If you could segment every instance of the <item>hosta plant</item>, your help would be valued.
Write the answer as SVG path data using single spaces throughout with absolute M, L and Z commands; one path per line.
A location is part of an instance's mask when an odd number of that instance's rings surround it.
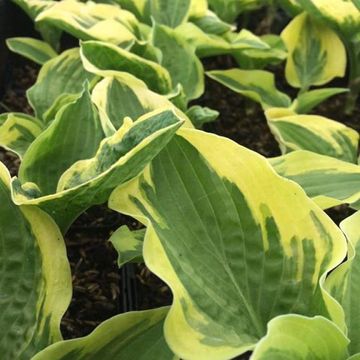
M 276 88 L 273 74 L 264 70 L 235 69 L 209 72 L 211 77 L 261 104 L 270 127 L 284 155 L 268 159 L 228 139 L 193 128 L 216 115 L 210 109 L 188 105 L 204 91 L 203 68 L 199 58 L 221 54 L 230 54 L 242 63 L 246 57 L 260 59 L 259 51 L 268 51 L 280 38 L 267 38 L 267 42 L 245 30 L 237 32 L 228 23 L 241 11 L 263 5 L 261 1 L 198 1 L 126 0 L 85 2 L 77 1 L 15 0 L 35 21 L 46 41 L 15 37 L 7 41 L 11 49 L 42 65 L 38 78 L 26 94 L 35 116 L 12 112 L 0 115 L 0 145 L 17 154 L 21 162 L 17 176 L 12 179 L 4 165 L 0 163 L 0 349 L 4 360 L 174 359 L 227 360 L 251 351 L 251 360 L 293 359 L 346 360 L 360 358 L 359 314 L 360 278 L 360 212 L 355 213 L 337 226 L 322 209 L 345 203 L 360 210 L 360 168 L 357 162 L 359 132 L 330 119 L 306 114 L 324 99 L 345 89 L 310 89 L 344 74 L 346 63 L 345 49 L 337 34 L 316 16 L 298 12 L 300 1 L 279 2 L 297 14 L 280 36 L 289 51 L 285 71 L 288 82 L 300 91 L 295 101 Z M 60 329 L 60 321 L 71 300 L 71 277 L 63 237 L 76 218 L 91 206 L 105 203 L 111 209 L 136 219 L 143 227 L 133 232 L 122 225 L 109 239 L 119 254 L 119 268 L 130 262 L 142 262 L 169 286 L 174 301 L 168 307 L 121 314 L 107 320 L 86 337 L 64 341 Z M 67 32 L 80 40 L 79 47 L 59 52 L 60 32 Z M 280 59 L 281 47 L 278 42 L 277 54 L 263 56 L 263 65 Z

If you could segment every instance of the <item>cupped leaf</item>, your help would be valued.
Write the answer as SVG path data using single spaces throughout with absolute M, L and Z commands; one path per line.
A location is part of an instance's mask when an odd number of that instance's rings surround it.
M 350 340 L 349 350 L 350 354 L 360 354 L 360 309 L 359 305 L 360 291 L 360 213 L 359 211 L 341 222 L 340 226 L 348 240 L 348 252 L 347 261 L 342 264 L 332 272 L 327 280 L 326 285 L 331 293 L 340 303 L 343 307 L 345 312 L 345 316 L 348 332 L 348 336 Z
M 163 322 L 169 308 L 160 308 L 160 309 L 137 312 L 132 312 L 116 316 L 107 320 L 100 325 L 88 336 L 81 338 L 59 342 L 47 348 L 31 359 L 33 360 L 70 360 L 123 359 L 150 360 L 175 360 L 177 359 L 166 344 L 163 334 Z
M 150 89 L 161 94 L 165 94 L 171 91 L 172 87 L 170 75 L 164 67 L 152 61 L 147 60 L 137 55 L 131 53 L 121 48 L 111 44 L 103 42 L 91 41 L 81 43 L 81 55 L 85 69 L 100 76 L 116 76 L 116 72 L 127 72 L 137 77 L 145 82 Z
M 195 48 L 189 44 L 181 34 L 168 27 L 155 24 L 152 35 L 152 44 L 157 48 L 161 50 L 161 65 L 169 72 L 174 88 L 177 84 L 181 84 L 182 87 L 187 100 L 195 99 L 201 96 L 204 91 L 204 70 L 201 62 L 195 54 Z
M 94 75 L 89 73 L 84 70 L 80 57 L 78 48 L 74 48 L 66 51 L 56 57 L 45 63 L 40 72 L 36 82 L 27 92 L 28 99 L 36 114 L 39 119 L 43 119 L 45 112 L 49 110 L 58 99 L 60 96 L 64 96 L 64 94 L 78 94 L 82 92 L 84 82 L 88 80 L 90 82 L 94 81 Z M 48 118 L 49 122 L 54 118 Z
M 104 123 L 110 121 L 110 127 L 114 129 L 119 129 L 122 125 L 125 117 L 129 117 L 134 120 L 149 112 L 157 109 L 166 107 L 171 108 L 186 120 L 185 126 L 193 127 L 190 120 L 165 97 L 158 94 L 148 89 L 145 83 L 144 83 L 130 74 L 126 73 L 122 73 L 114 77 L 109 77 L 105 78 L 96 85 L 92 94 L 92 100 L 98 108 Z
M 210 71 L 206 73 L 210 78 L 219 82 L 232 90 L 261 104 L 264 109 L 275 107 L 289 107 L 291 103 L 290 97 L 276 89 L 275 84 L 274 75 L 270 72 L 259 70 L 249 70 L 231 69 L 229 70 L 218 70 Z
M 10 50 L 27 58 L 41 65 L 50 60 L 58 55 L 54 49 L 47 43 L 43 41 L 37 39 L 24 37 L 18 37 L 14 38 L 10 38 L 5 41 L 7 45 Z
M 331 120 L 321 116 L 313 115 L 287 115 L 280 117 L 270 117 L 272 109 L 267 112 L 268 123 L 271 130 L 279 144 L 283 154 L 296 150 L 306 150 L 325 155 L 337 158 L 341 160 L 356 163 L 358 150 L 359 136 L 358 132 L 336 121 Z
M 106 4 L 97 4 L 91 1 L 84 3 L 74 0 L 65 0 L 54 3 L 56 4 L 42 12 L 35 18 L 38 23 L 43 22 L 57 27 L 82 40 L 95 40 L 108 41 L 117 44 L 127 45 L 136 39 L 137 25 L 138 23 L 134 15 L 128 11 L 122 9 L 116 5 Z
M 170 1 L 166 0 L 149 0 L 150 6 L 150 12 L 155 21 L 159 24 L 167 26 L 171 28 L 175 28 L 181 24 L 187 21 L 189 14 L 190 10 L 191 0 L 174 0 Z
M 283 31 L 281 36 L 287 47 L 289 54 L 286 65 L 286 78 L 290 85 L 307 90 L 310 86 L 325 84 L 336 77 L 344 77 L 346 68 L 346 52 L 343 44 L 337 34 L 328 27 L 304 12 L 293 19 L 287 27 Z
M 312 318 L 295 315 L 284 315 L 273 319 L 268 325 L 268 331 L 266 336 L 259 342 L 250 360 L 315 360 L 327 360 L 331 359 L 344 360 L 348 359 L 347 346 L 349 341 L 336 325 L 327 319 L 319 316 Z
M 71 300 L 71 276 L 64 243 L 61 233 L 50 217 L 42 211 L 35 207 L 17 206 L 12 201 L 10 191 L 10 176 L 4 165 L 0 162 L 0 260 L 1 264 L 0 273 L 0 306 L 1 310 L 0 319 L 0 344 L 1 358 L 5 360 L 28 360 L 36 353 L 52 343 L 61 340 L 60 321 Z
M 43 125 L 40 121 L 33 117 L 22 113 L 5 113 L 0 115 L 0 146 L 15 153 L 20 157 L 23 157 L 29 146 L 43 130 Z
M 78 160 L 90 158 L 95 154 L 104 135 L 99 116 L 91 100 L 89 92 L 86 88 L 80 97 L 74 102 L 63 107 L 49 127 L 32 143 L 25 155 L 19 169 L 19 179 L 22 183 L 31 182 L 36 184 L 43 195 L 47 195 L 56 191 L 57 184 L 63 172 Z
M 346 162 L 327 156 L 317 154 L 312 152 L 299 150 L 286 155 L 270 159 L 270 163 L 279 174 L 298 183 L 315 202 L 324 209 L 341 204 L 350 204 L 353 208 L 358 208 L 358 202 L 360 199 L 360 166 Z
M 118 266 L 121 267 L 127 263 L 132 262 L 143 262 L 142 250 L 143 252 L 143 245 L 146 229 L 135 230 L 131 231 L 126 225 L 122 226 L 112 234 L 109 240 L 113 245 L 115 249 L 118 253 Z
M 170 109 L 160 109 L 145 115 L 134 123 L 129 120 L 112 136 L 103 140 L 93 158 L 77 162 L 61 175 L 55 193 L 43 196 L 37 185 L 32 183 L 21 184 L 17 178 L 13 182 L 14 201 L 18 204 L 26 204 L 37 205 L 50 214 L 64 232 L 77 217 L 90 206 L 106 202 L 112 190 L 117 186 L 137 176 L 159 151 L 165 146 L 184 121 Z M 79 131 L 76 145 L 83 144 L 83 134 Z M 45 169 L 37 168 L 40 173 Z
M 322 102 L 335 95 L 350 91 L 346 88 L 324 88 L 308 91 L 299 95 L 293 104 L 293 108 L 297 113 L 302 114 L 310 112 L 311 110 Z
M 180 358 L 228 359 L 254 348 L 255 344 L 265 335 L 267 322 L 276 316 L 291 312 L 309 315 L 319 314 L 333 318 L 343 328 L 343 316 L 341 308 L 323 289 L 322 285 L 326 273 L 341 262 L 346 253 L 346 243 L 342 233 L 332 221 L 309 199 L 298 185 L 276 175 L 263 157 L 224 138 L 196 130 L 181 129 L 167 146 L 152 162 L 142 175 L 115 190 L 108 201 L 111 208 L 134 217 L 148 226 L 144 242 L 144 259 L 148 267 L 171 287 L 174 297 L 174 302 L 165 323 L 165 336 L 170 347 Z

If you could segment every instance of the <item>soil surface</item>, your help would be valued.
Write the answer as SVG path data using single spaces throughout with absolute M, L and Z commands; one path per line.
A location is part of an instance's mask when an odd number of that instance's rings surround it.
M 72 272 L 73 286 L 73 300 L 62 322 L 62 330 L 65 338 L 73 338 L 83 336 L 89 333 L 102 321 L 124 311 L 149 309 L 159 306 L 171 304 L 172 298 L 169 288 L 155 276 L 142 264 L 130 264 L 119 270 L 117 266 L 117 254 L 108 240 L 112 232 L 122 225 L 126 225 L 133 229 L 139 229 L 139 224 L 133 220 L 110 210 L 105 205 L 94 207 L 85 212 L 71 227 L 65 239 Z M 219 111 L 220 115 L 218 120 L 205 126 L 204 130 L 224 136 L 267 157 L 280 156 L 279 147 L 270 132 L 260 106 L 207 78 L 206 83 L 206 93 L 194 103 L 210 107 Z M 15 56 L 10 57 L 11 70 L 8 74 L 8 81 L 5 92 L 0 99 L 0 112 L 17 111 L 32 114 L 32 109 L 27 103 L 25 92 L 35 82 L 39 67 Z M 360 132 L 360 110 L 359 105 L 351 116 L 345 115 L 343 111 L 345 97 L 339 94 L 321 105 L 313 112 L 344 123 Z M 228 57 L 205 60 L 204 65 L 207 70 L 236 67 L 234 61 Z M 12 175 L 16 175 L 19 164 L 17 157 L 10 153 L 0 149 L 0 159 L 9 169 Z M 352 212 L 345 205 L 327 211 L 337 224 Z M 283 77 L 283 69 L 276 68 L 276 73 L 278 86 L 282 90 L 294 95 L 294 90 L 288 87 Z M 266 28 L 272 25 L 265 22 L 262 26 Z M 341 81 L 334 85 L 345 86 Z M 248 358 L 248 354 L 238 359 Z

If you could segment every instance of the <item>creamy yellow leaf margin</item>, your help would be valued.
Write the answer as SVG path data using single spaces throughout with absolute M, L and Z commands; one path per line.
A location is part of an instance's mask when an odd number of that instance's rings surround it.
M 310 360 L 314 359 L 321 360 L 331 360 L 329 359 L 343 360 L 347 360 L 347 347 L 349 341 L 344 334 L 334 323 L 323 317 L 318 316 L 311 318 L 292 314 L 277 317 L 268 323 L 268 334 L 260 341 L 250 359 L 253 360 L 288 360 L 292 359 L 301 360 Z
M 119 73 L 112 77 L 106 77 L 95 86 L 92 93 L 92 100 L 97 107 L 101 118 L 104 124 L 109 124 L 109 131 L 115 132 L 122 123 L 125 117 L 127 116 L 134 120 L 147 113 L 160 108 L 167 108 L 171 109 L 181 118 L 186 121 L 183 126 L 193 128 L 193 125 L 188 117 L 180 110 L 166 97 L 150 90 L 143 81 L 128 73 Z
M 359 331 L 360 325 L 360 309 L 359 305 L 360 291 L 360 210 L 344 220 L 340 223 L 340 227 L 348 239 L 348 251 L 347 260 L 332 272 L 326 281 L 326 285 L 330 292 L 340 303 L 344 308 L 348 334 L 350 340 L 349 351 L 351 355 L 360 354 L 360 335 Z
M 277 224 L 285 254 L 291 257 L 292 252 L 290 243 L 298 234 L 301 238 L 316 239 L 314 245 L 316 249 L 317 266 L 312 278 L 315 283 L 320 280 L 321 293 L 328 311 L 335 322 L 344 328 L 344 315 L 339 305 L 322 287 L 326 274 L 344 259 L 346 252 L 346 244 L 343 234 L 325 214 L 307 197 L 302 189 L 292 182 L 277 176 L 263 157 L 224 138 L 196 130 L 179 129 L 178 136 L 195 147 L 214 172 L 234 185 L 244 194 L 253 215 L 259 222 L 262 233 L 266 233 L 266 217 L 263 212 L 265 202 L 267 210 Z M 157 226 L 165 230 L 172 225 L 166 223 L 156 209 L 152 207 L 144 192 L 146 188 L 157 200 L 156 191 L 153 187 L 152 171 L 150 166 L 143 175 L 116 189 L 109 198 L 109 207 L 125 214 L 132 216 L 148 226 L 144 244 L 144 259 L 149 269 L 171 286 L 174 296 L 174 301 L 165 323 L 165 335 L 168 343 L 173 351 L 182 358 L 191 359 L 228 359 L 253 348 L 259 339 L 248 340 L 236 346 L 230 344 L 233 340 L 223 333 L 228 331 L 233 335 L 232 329 L 223 329 L 211 339 L 204 337 L 201 331 L 209 319 L 193 303 L 186 288 L 177 275 L 153 226 L 145 215 L 144 211 L 151 215 Z M 316 216 L 328 234 L 325 238 L 318 235 L 319 228 L 311 220 L 310 212 Z M 324 273 L 320 273 L 320 264 L 327 257 L 328 264 Z M 269 240 L 265 234 L 263 245 L 265 252 L 269 247 Z M 195 263 L 195 268 L 186 270 L 197 276 Z M 194 170 L 184 168 L 184 176 Z M 139 202 L 143 208 L 141 212 L 138 206 Z M 217 331 L 221 330 L 216 322 Z M 200 197 L 191 201 L 200 201 Z M 333 251 L 329 253 L 329 245 Z M 182 206 L 180 201 L 178 207 Z
M 302 88 L 306 89 L 313 85 L 321 85 L 325 84 L 336 77 L 344 77 L 346 68 L 346 52 L 343 44 L 337 34 L 325 25 L 312 18 L 307 13 L 302 13 L 293 19 L 280 35 L 285 43 L 289 53 L 285 71 L 287 81 L 294 87 Z
M 42 351 L 31 359 L 34 360 L 93 360 L 97 359 L 101 360 L 120 359 L 128 360 L 132 359 L 137 360 L 179 360 L 168 347 L 165 341 L 162 330 L 164 319 L 168 311 L 168 307 L 158 308 L 158 309 L 126 313 L 115 316 L 101 323 L 92 333 L 85 337 L 58 342 Z
M 288 110 L 284 110 L 282 114 L 274 114 L 274 109 L 265 112 L 270 129 L 278 142 L 281 150 L 283 154 L 296 150 L 306 150 L 325 155 L 337 158 L 341 160 L 356 163 L 357 157 L 359 138 L 359 133 L 355 130 L 339 122 L 317 115 L 295 115 L 287 114 Z
M 17 154 L 21 159 L 30 145 L 41 132 L 43 131 L 44 127 L 40 121 L 33 117 L 25 114 L 17 113 L 5 113 L 0 115 L 0 146 Z
M 3 266 L 0 272 L 2 280 L 1 303 L 3 311 L 0 317 L 1 333 L 0 350 L 4 359 L 15 359 L 27 360 L 38 351 L 51 344 L 62 339 L 60 328 L 60 321 L 70 302 L 72 293 L 70 266 L 66 254 L 65 244 L 59 229 L 50 217 L 35 206 L 17 206 L 12 202 L 10 192 L 10 176 L 5 166 L 0 162 L 0 184 L 4 197 L 1 201 L 1 212 L 10 211 L 20 218 L 14 220 L 13 228 L 4 233 L 5 229 L 0 229 L 0 237 L 2 241 L 0 247 L 0 256 Z M 11 322 L 13 315 L 13 310 L 17 310 L 18 316 Z M 19 246 L 28 249 L 23 253 L 19 253 Z M 15 241 L 16 245 L 7 244 L 6 241 Z M 19 273 L 19 261 L 22 265 L 22 273 Z M 36 295 L 36 303 L 32 300 Z M 21 235 L 21 240 L 15 237 Z M 12 278 L 18 274 L 19 278 Z M 8 196 L 4 193 L 8 190 Z
M 270 163 L 279 174 L 298 183 L 305 191 L 323 210 L 341 204 L 348 204 L 355 209 L 359 209 L 360 193 L 360 166 L 358 165 L 343 161 L 330 157 L 303 150 L 298 150 L 285 155 L 269 159 Z
M 136 35 L 138 22 L 134 15 L 128 11 L 122 9 L 116 5 L 104 4 L 97 4 L 91 1 L 84 3 L 74 0 L 61 0 L 63 1 L 53 3 L 55 4 L 42 12 L 36 17 L 35 21 L 39 23 L 48 23 L 70 33 L 70 34 L 83 40 L 97 40 L 108 41 L 112 43 L 119 44 L 130 43 L 136 39 Z

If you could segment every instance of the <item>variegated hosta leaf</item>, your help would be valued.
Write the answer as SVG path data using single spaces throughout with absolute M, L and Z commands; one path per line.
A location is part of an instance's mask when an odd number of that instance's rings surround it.
M 297 315 L 284 315 L 273 319 L 268 325 L 268 331 L 266 336 L 259 342 L 250 360 L 328 360 L 332 359 L 341 360 L 345 360 L 348 358 L 347 347 L 349 341 L 336 325 L 327 319 L 319 316 L 312 318 L 305 317 Z
M 291 103 L 290 99 L 286 94 L 281 92 L 276 89 L 275 84 L 274 75 L 270 72 L 259 70 L 249 70 L 231 69 L 229 70 L 218 70 L 210 71 L 206 73 L 210 78 L 219 82 L 232 90 L 261 104 L 264 109 L 275 107 L 289 107 Z
M 240 68 L 245 69 L 260 69 L 264 67 L 269 64 L 277 64 L 281 62 L 287 58 L 287 50 L 283 41 L 280 36 L 272 34 L 266 34 L 259 38 L 268 48 L 252 48 L 241 50 L 236 51 L 232 53 L 233 56 L 236 60 Z
M 45 63 L 40 72 L 36 82 L 27 92 L 28 99 L 35 112 L 37 117 L 45 122 L 44 117 L 45 113 L 57 102 L 59 97 L 65 94 L 78 94 L 82 92 L 84 82 L 87 80 L 91 82 L 95 80 L 94 75 L 89 73 L 84 70 L 80 57 L 78 48 L 74 48 L 66 51 L 56 57 Z M 53 118 L 47 118 L 47 122 L 53 120 Z
M 265 2 L 261 0 L 207 0 L 210 6 L 220 18 L 230 23 L 234 22 L 240 13 L 251 10 L 255 9 L 260 6 Z
M 129 117 L 134 120 L 147 113 L 160 108 L 171 108 L 187 121 L 185 126 L 192 127 L 190 120 L 165 97 L 158 94 L 148 89 L 146 85 L 142 81 L 127 73 L 123 73 L 115 77 L 109 77 L 105 78 L 96 85 L 92 94 L 92 100 L 98 108 L 104 123 L 111 122 L 109 126 L 113 131 L 119 129 L 122 125 L 125 117 Z
M 177 28 L 176 32 L 186 39 L 188 43 L 195 47 L 197 55 L 201 58 L 225 54 L 233 54 L 239 51 L 243 51 L 247 49 L 269 49 L 269 46 L 258 37 L 246 30 L 241 31 L 230 38 L 226 38 L 218 35 L 205 33 L 204 31 L 192 23 L 185 23 Z
M 186 113 L 189 117 L 196 128 L 202 128 L 202 126 L 206 123 L 212 122 L 216 120 L 219 116 L 219 112 L 210 108 L 197 105 L 193 105 L 195 106 L 190 107 Z
M 171 109 L 161 109 L 145 115 L 134 123 L 128 120 L 123 125 L 114 135 L 103 140 L 94 156 L 90 159 L 77 162 L 73 164 L 66 160 L 70 167 L 61 176 L 53 193 L 44 196 L 39 190 L 38 184 L 26 183 L 22 185 L 15 179 L 13 183 L 14 199 L 16 203 L 38 205 L 52 216 L 64 233 L 76 217 L 92 205 L 104 203 L 108 199 L 109 195 L 114 188 L 138 175 L 152 159 L 168 142 L 183 122 Z M 72 149 L 94 141 L 93 135 L 84 138 L 84 130 L 77 130 L 73 145 L 68 148 L 68 153 Z M 47 166 L 54 166 L 57 173 L 57 166 L 63 166 L 63 162 L 57 154 L 58 165 L 49 156 L 48 163 L 43 161 L 40 168 L 33 166 L 34 176 L 37 175 L 36 171 L 44 177 L 44 171 L 48 171 Z M 43 150 L 53 152 L 52 148 L 56 145 L 51 142 L 51 149 Z M 80 155 L 71 153 L 72 160 Z M 58 144 L 62 141 L 59 133 Z M 47 155 L 40 156 L 40 160 Z M 41 179 L 42 184 L 47 181 Z
M 137 312 L 132 312 L 119 315 L 109 319 L 100 325 L 89 335 L 85 337 L 56 343 L 38 354 L 31 360 L 108 360 L 113 359 L 160 360 L 177 360 L 177 359 L 166 344 L 163 334 L 163 326 L 164 320 L 169 308 L 160 308 L 160 309 Z
M 326 282 L 327 287 L 331 293 L 340 303 L 344 309 L 346 322 L 348 331 L 348 336 L 351 341 L 349 347 L 350 354 L 360 354 L 360 308 L 359 304 L 360 294 L 360 212 L 358 212 L 344 220 L 340 225 L 348 240 L 348 252 L 347 261 L 342 264 L 332 272 Z
M 99 116 L 91 100 L 89 92 L 86 88 L 80 97 L 75 101 L 63 107 L 57 114 L 55 119 L 50 125 L 30 146 L 24 157 L 19 170 L 19 179 L 22 183 L 31 182 L 36 184 L 42 195 L 48 195 L 56 191 L 58 181 L 63 173 L 67 169 L 78 160 L 90 158 L 95 154 L 104 135 Z
M 187 359 L 230 359 L 252 348 L 265 335 L 267 322 L 278 315 L 291 312 L 309 315 L 319 314 L 332 318 L 343 328 L 343 314 L 340 306 L 323 289 L 322 284 L 326 273 L 340 263 L 346 254 L 346 242 L 340 230 L 305 194 L 299 186 L 276 175 L 263 157 L 224 138 L 196 130 L 181 129 L 167 146 L 152 162 L 142 175 L 115 190 L 108 201 L 111 208 L 134 217 L 149 226 L 144 242 L 144 259 L 148 267 L 171 287 L 174 297 L 174 302 L 165 323 L 165 336 L 170 347 L 179 357 Z
M 324 24 L 311 17 L 306 13 L 302 13 L 292 20 L 282 33 L 281 36 L 285 43 L 289 52 L 285 72 L 288 83 L 294 87 L 306 89 L 314 85 L 321 85 L 325 84 L 336 77 L 344 77 L 346 68 L 346 54 L 344 46 L 337 34 Z
M 181 84 L 182 87 L 187 100 L 195 99 L 201 96 L 204 91 L 204 70 L 201 62 L 195 54 L 195 48 L 189 44 L 181 34 L 170 28 L 165 26 L 155 24 L 152 35 L 152 42 L 154 46 L 161 50 L 161 65 L 169 72 L 174 88 L 177 84 Z
M 171 91 L 172 87 L 171 79 L 167 70 L 160 65 L 152 61 L 147 60 L 137 55 L 131 53 L 121 48 L 111 44 L 103 42 L 91 41 L 81 43 L 81 55 L 84 67 L 88 71 L 104 77 L 109 76 L 115 76 L 120 72 L 127 72 L 137 77 L 145 82 L 150 89 L 161 94 L 165 94 Z
M 16 206 L 11 199 L 10 190 L 10 176 L 4 165 L 0 163 L 0 278 L 0 306 L 1 310 L 0 319 L 0 344 L 1 358 L 5 360 L 28 360 L 36 353 L 54 342 L 61 340 L 60 321 L 71 299 L 71 276 L 64 243 L 61 233 L 50 217 L 36 207 Z
M 337 158 L 341 160 L 356 163 L 358 150 L 359 136 L 358 132 L 336 121 L 331 120 L 321 116 L 313 115 L 288 115 L 271 117 L 272 108 L 267 113 L 268 123 L 271 130 L 279 144 L 283 154 L 296 150 L 306 150 L 325 155 Z
M 116 5 L 106 4 L 97 4 L 90 1 L 85 4 L 75 0 L 63 0 L 55 3 L 55 5 L 42 12 L 37 16 L 36 21 L 39 23 L 51 24 L 61 29 L 82 40 L 96 40 L 107 41 L 124 46 L 130 43 L 136 39 L 137 27 L 138 22 L 133 14 L 128 11 L 121 9 Z
M 189 14 L 190 10 L 191 0 L 174 0 L 170 1 L 166 0 L 149 0 L 150 6 L 150 12 L 156 23 L 160 24 L 165 25 L 171 28 L 175 28 L 181 24 L 187 21 Z
M 346 162 L 330 157 L 307 151 L 299 150 L 286 155 L 270 159 L 270 163 L 279 174 L 298 183 L 317 204 L 324 209 L 346 203 L 355 208 L 359 208 L 360 192 L 360 166 Z
M 16 4 L 23 9 L 26 14 L 33 20 L 42 12 L 56 4 L 56 2 L 51 0 L 11 0 Z M 58 49 L 61 35 L 61 31 L 53 26 L 49 24 L 36 24 L 36 27 L 40 32 L 42 36 L 47 42 L 51 44 L 54 49 Z
M 234 26 L 223 21 L 213 12 L 209 10 L 207 10 L 203 17 L 196 18 L 191 21 L 205 33 L 208 34 L 218 35 L 222 35 L 234 29 Z
M 18 155 L 19 157 L 23 156 L 30 145 L 35 139 L 43 130 L 43 125 L 40 121 L 33 117 L 25 114 L 19 113 L 5 113 L 0 115 L 0 145 L 6 149 L 12 151 Z
M 10 50 L 27 58 L 41 65 L 58 55 L 54 49 L 47 43 L 38 39 L 22 37 L 18 37 L 14 38 L 10 38 L 6 40 L 6 44 Z
M 135 230 L 131 231 L 127 226 L 122 226 L 112 234 L 109 240 L 113 245 L 115 249 L 118 253 L 118 266 L 121 267 L 127 263 L 132 262 L 143 262 L 142 250 L 143 252 L 143 245 L 146 229 Z
M 360 30 L 360 11 L 358 10 L 353 2 L 346 0 L 297 0 L 302 7 L 311 14 L 316 16 L 320 19 L 325 21 L 342 35 L 345 41 L 351 41 L 351 39 L 357 35 Z
M 300 94 L 297 98 L 293 103 L 292 107 L 293 107 L 296 113 L 301 114 L 310 112 L 313 108 L 330 97 L 342 93 L 349 91 L 347 88 L 323 88 L 321 89 L 317 89 L 313 90 Z

